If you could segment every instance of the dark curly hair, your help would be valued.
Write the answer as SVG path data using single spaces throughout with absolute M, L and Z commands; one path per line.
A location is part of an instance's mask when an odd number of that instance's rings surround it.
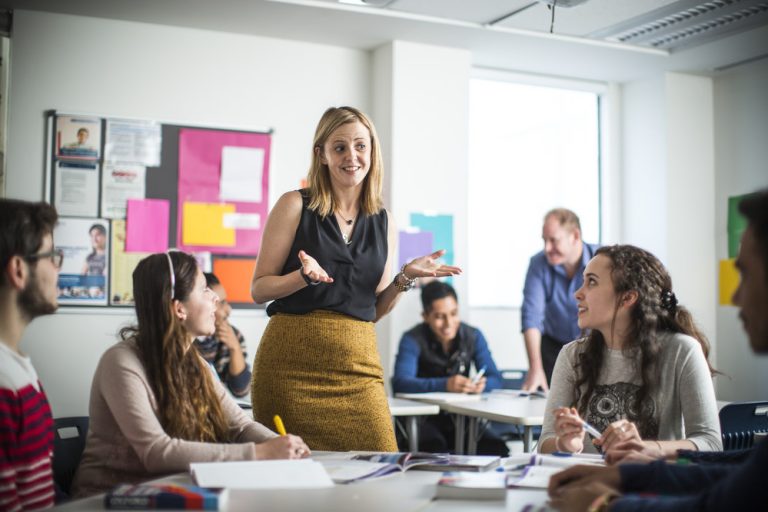
M 641 384 L 635 395 L 635 408 L 639 417 L 631 419 L 641 426 L 649 422 L 653 408 L 647 406 L 653 386 L 657 381 L 658 359 L 661 348 L 659 335 L 664 332 L 681 333 L 693 337 L 700 343 L 711 373 L 716 373 L 708 361 L 709 345 L 707 339 L 695 324 L 689 311 L 678 304 L 672 288 L 671 277 L 661 262 L 652 253 L 631 245 L 615 245 L 602 247 L 596 251 L 595 256 L 601 255 L 609 258 L 611 265 L 611 276 L 616 297 L 612 329 L 618 310 L 626 292 L 633 291 L 637 293 L 637 300 L 630 310 L 630 329 L 624 350 L 629 352 L 639 350 Z M 602 333 L 593 329 L 586 337 L 586 348 L 578 355 L 575 403 L 581 415 L 586 416 L 589 400 L 596 387 L 605 354 L 606 344 Z M 586 389 L 581 392 L 582 385 Z

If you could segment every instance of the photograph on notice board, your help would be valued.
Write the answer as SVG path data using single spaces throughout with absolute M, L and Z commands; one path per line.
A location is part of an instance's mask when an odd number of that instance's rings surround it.
M 93 117 L 73 116 L 56 116 L 56 156 L 60 158 L 88 159 L 95 160 L 100 158 L 101 138 L 101 119 Z
M 61 305 L 107 305 L 107 281 L 109 266 L 109 221 L 105 219 L 91 218 L 71 218 L 61 217 L 54 232 L 55 247 L 63 251 L 64 259 L 58 280 L 58 300 Z
M 94 161 L 83 161 L 59 160 L 55 162 L 54 193 L 54 205 L 61 216 L 98 217 L 98 209 L 99 162 Z

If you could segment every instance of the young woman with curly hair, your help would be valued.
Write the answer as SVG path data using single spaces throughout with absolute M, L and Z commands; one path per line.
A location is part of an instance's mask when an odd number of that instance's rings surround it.
M 192 256 L 177 251 L 151 255 L 141 261 L 132 275 L 138 325 L 121 329 L 121 341 L 104 352 L 95 373 L 90 398 L 90 424 L 85 450 L 73 484 L 74 495 L 82 496 L 104 491 L 119 483 L 133 483 L 187 470 L 191 462 L 297 458 L 309 456 L 309 449 L 299 437 L 290 435 L 281 437 L 248 417 L 233 400 L 192 345 L 196 336 L 211 335 L 215 330 L 215 311 L 218 298 L 207 286 L 203 275 Z
M 573 453 L 602 450 L 610 464 L 626 457 L 640 459 L 665 457 L 679 449 L 720 450 L 721 442 L 717 409 L 712 381 L 713 370 L 707 361 L 709 348 L 705 336 L 699 331 L 687 309 L 677 303 L 668 272 L 657 258 L 648 252 L 630 245 L 617 245 L 600 248 L 585 268 L 583 286 L 574 294 L 578 305 L 578 324 L 586 336 L 567 345 L 558 357 L 554 370 L 539 448 L 541 452 L 565 451 Z M 603 435 L 589 443 L 583 421 L 594 426 Z

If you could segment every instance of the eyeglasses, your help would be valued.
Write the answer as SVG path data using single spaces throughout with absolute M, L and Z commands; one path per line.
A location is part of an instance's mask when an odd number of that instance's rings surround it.
M 62 249 L 53 249 L 50 251 L 31 255 L 24 257 L 28 261 L 37 261 L 43 259 L 50 259 L 53 264 L 56 268 L 60 269 L 63 263 L 64 254 Z
M 171 293 L 171 301 L 173 301 L 175 297 L 175 274 L 170 254 L 170 252 L 165 252 L 169 266 L 170 283 Z

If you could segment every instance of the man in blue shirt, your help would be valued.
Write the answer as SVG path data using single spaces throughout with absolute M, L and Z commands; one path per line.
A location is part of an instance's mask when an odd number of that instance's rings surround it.
M 542 235 L 545 249 L 531 258 L 525 281 L 521 314 L 522 329 L 529 361 L 529 370 L 522 386 L 524 390 L 548 389 L 554 365 L 562 346 L 580 336 L 580 330 L 577 324 L 577 306 L 573 295 L 583 282 L 583 270 L 599 245 L 583 243 L 579 218 L 574 212 L 564 208 L 556 208 L 545 214 Z
M 392 386 L 394 393 L 436 392 L 479 393 L 502 387 L 502 377 L 494 362 L 486 341 L 481 331 L 460 321 L 456 291 L 449 285 L 439 281 L 433 281 L 422 288 L 423 323 L 416 325 L 402 336 L 396 360 Z M 454 427 L 452 419 L 444 414 L 427 417 L 420 430 L 419 450 L 433 452 L 448 452 L 453 445 Z M 506 456 L 509 452 L 504 442 L 488 430 L 478 443 L 478 453 L 482 453 Z M 485 369 L 485 375 L 475 381 L 469 378 L 470 367 L 473 363 L 478 371 Z

